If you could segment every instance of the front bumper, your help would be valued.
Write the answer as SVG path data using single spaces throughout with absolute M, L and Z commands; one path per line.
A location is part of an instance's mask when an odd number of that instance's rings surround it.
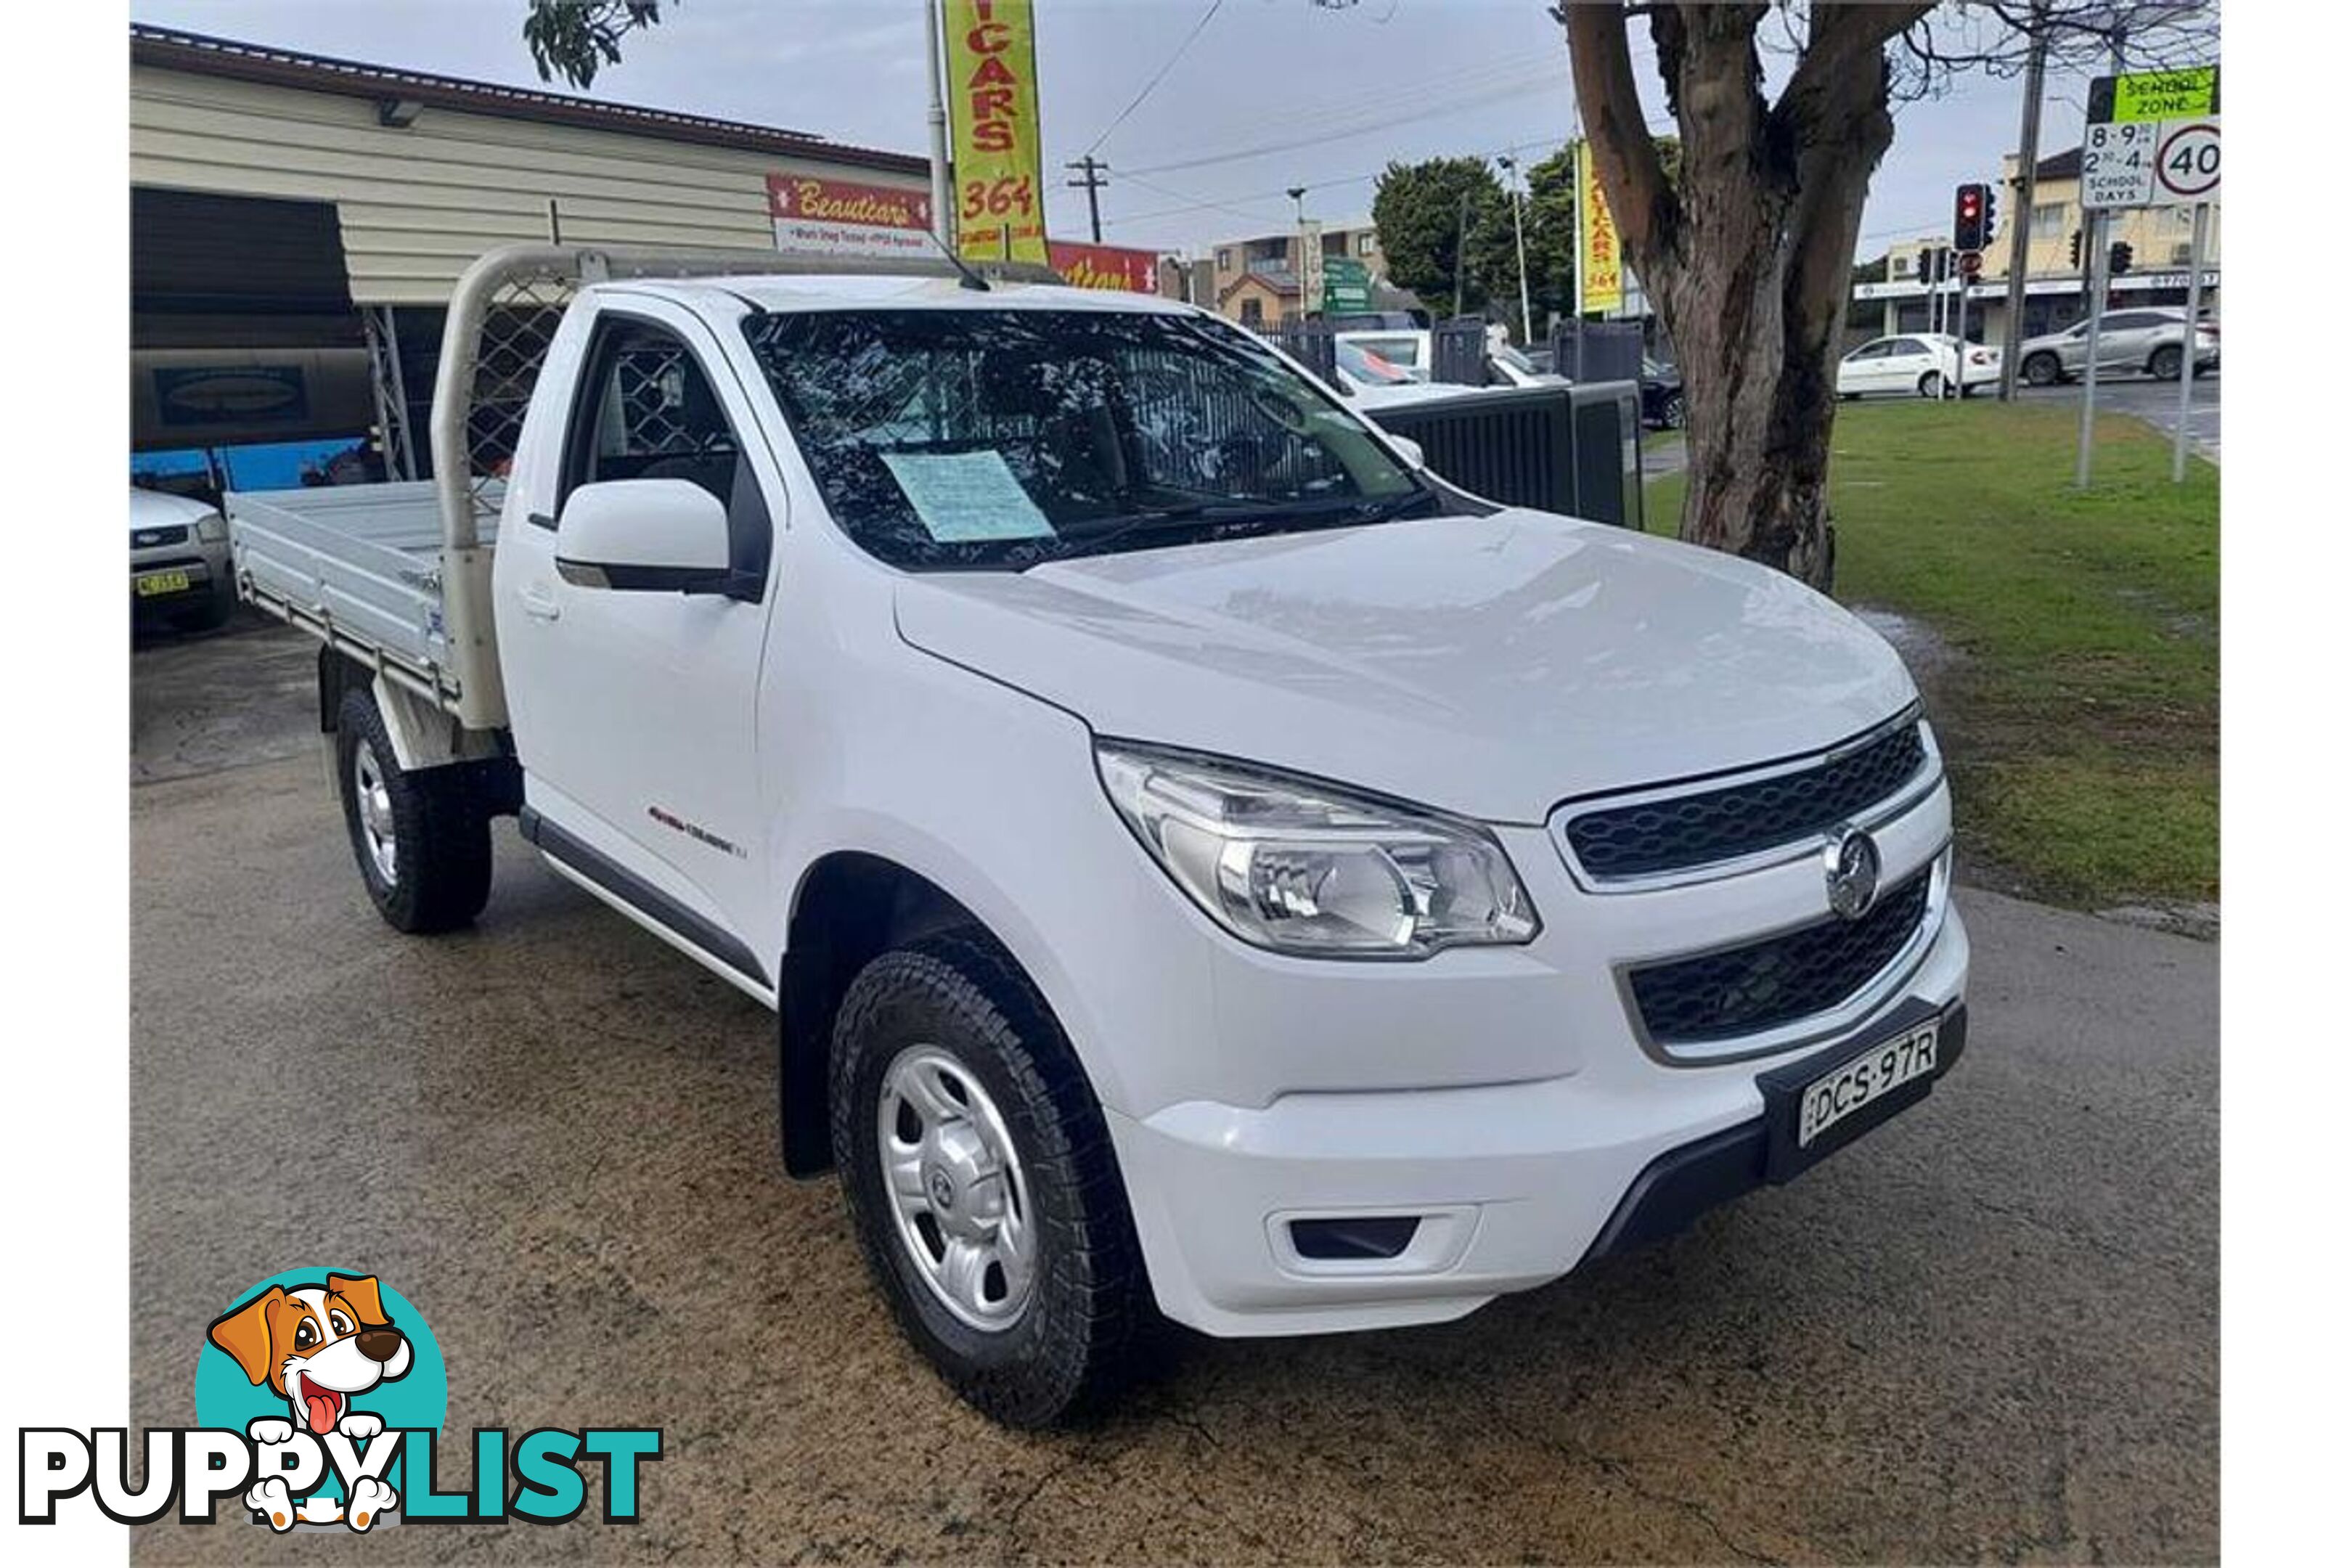
M 134 613 L 180 611 L 205 600 L 232 596 L 234 588 L 226 546 L 214 548 L 193 544 L 182 547 L 133 551 L 130 574 L 131 604 Z M 184 586 L 162 586 L 175 574 L 186 579 Z
M 1925 956 L 1896 993 L 1838 1036 L 1769 1058 L 1710 1065 L 1665 1063 L 1613 1040 L 1567 1076 L 1459 1087 L 1282 1094 L 1262 1108 L 1190 1100 L 1137 1120 L 1106 1109 L 1161 1310 L 1202 1331 L 1231 1336 L 1337 1331 L 1448 1321 L 1505 1293 L 1549 1283 L 1588 1258 L 1663 1235 L 1705 1206 L 1761 1183 L 1765 1100 L 1758 1077 L 1883 1031 L 1902 1014 L 1956 1007 L 1962 1001 L 1970 950 L 1958 910 L 1949 910 Z M 1420 1218 L 1411 1244 L 1394 1258 L 1301 1256 L 1291 1221 L 1398 1215 Z

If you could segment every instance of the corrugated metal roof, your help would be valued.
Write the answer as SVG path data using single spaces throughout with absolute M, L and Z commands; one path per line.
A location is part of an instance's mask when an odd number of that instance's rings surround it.
M 810 133 L 640 106 L 625 105 L 317 55 L 146 25 L 131 25 L 131 51 L 134 64 L 373 99 L 393 99 L 551 123 L 624 132 L 698 144 L 814 158 L 905 174 L 927 174 L 927 158 L 837 142 Z

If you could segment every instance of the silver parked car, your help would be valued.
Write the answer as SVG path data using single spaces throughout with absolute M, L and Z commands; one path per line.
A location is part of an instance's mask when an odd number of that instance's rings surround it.
M 2158 307 L 2111 310 L 2102 318 L 2099 346 L 2100 368 L 2105 374 L 2141 371 L 2168 380 L 2179 375 L 2184 334 L 2185 311 L 2180 309 Z M 2029 384 L 2039 386 L 2075 378 L 2083 373 L 2088 352 L 2089 322 L 2086 319 L 2063 331 L 2028 340 L 2021 346 L 2021 374 Z M 2210 320 L 2200 320 L 2196 329 L 2194 374 L 2202 374 L 2219 366 L 2219 328 Z

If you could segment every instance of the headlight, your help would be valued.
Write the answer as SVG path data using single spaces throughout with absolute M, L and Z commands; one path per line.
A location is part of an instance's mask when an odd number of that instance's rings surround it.
M 194 538 L 201 543 L 217 543 L 226 541 L 227 530 L 225 519 L 219 512 L 211 512 L 198 519 L 194 525 Z
M 1223 761 L 1116 742 L 1099 742 L 1095 754 L 1109 798 L 1143 845 L 1200 908 L 1243 941 L 1282 952 L 1322 956 L 1419 958 L 1448 946 L 1474 943 L 1525 943 L 1540 929 L 1530 901 L 1499 845 L 1475 825 L 1355 795 L 1326 784 Z

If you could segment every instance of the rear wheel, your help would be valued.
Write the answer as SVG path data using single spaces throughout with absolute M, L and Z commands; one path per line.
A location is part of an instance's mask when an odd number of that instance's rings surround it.
M 2037 353 L 2027 357 L 2021 366 L 2021 374 L 2028 384 L 2037 387 L 2045 387 L 2055 384 L 2061 378 L 2061 369 L 2055 355 L 2046 353 Z
M 384 722 L 369 690 L 357 685 L 346 689 L 338 713 L 336 749 L 338 780 L 353 853 L 372 901 L 386 922 L 402 931 L 422 934 L 469 924 L 487 902 L 491 876 L 490 814 L 477 765 L 463 763 L 410 773 L 400 768 Z
M 835 1023 L 829 1097 L 835 1157 L 870 1271 L 903 1331 L 960 1395 L 994 1419 L 1023 1427 L 1053 1425 L 1101 1406 L 1129 1378 L 1156 1316 L 1101 1110 L 1060 1030 L 1025 978 L 1001 951 L 979 935 L 948 934 L 876 958 L 853 982 Z
M 2177 380 L 2179 375 L 2183 353 L 2178 345 L 2166 344 L 2158 347 L 2152 353 L 2147 366 L 2149 374 L 2160 380 Z
M 1922 375 L 1917 384 L 1918 395 L 1925 398 L 1940 398 L 1944 394 L 1945 379 L 1938 371 L 1930 371 Z

